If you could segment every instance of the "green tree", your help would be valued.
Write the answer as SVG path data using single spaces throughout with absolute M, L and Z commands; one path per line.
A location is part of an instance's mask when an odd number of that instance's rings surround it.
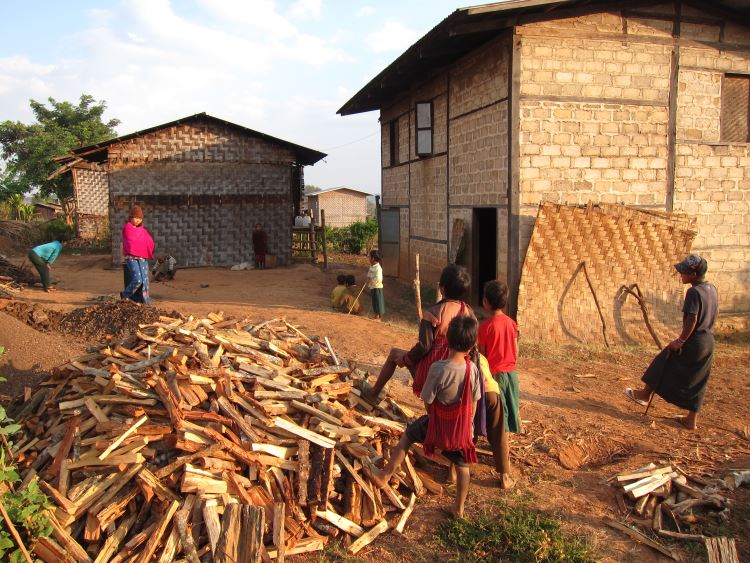
M 69 175 L 60 175 L 48 181 L 47 177 L 59 166 L 52 158 L 69 153 L 73 148 L 104 141 L 116 136 L 115 127 L 121 122 L 116 119 L 102 122 L 102 116 L 107 107 L 104 101 L 96 101 L 91 95 L 82 94 L 78 105 L 65 101 L 59 102 L 53 98 L 48 99 L 49 106 L 31 99 L 29 104 L 37 122 L 31 124 L 9 121 L 0 122 L 0 146 L 5 165 L 0 174 L 0 200 L 17 193 L 26 193 L 37 189 L 42 196 L 55 195 L 61 202 L 72 195 L 72 183 Z

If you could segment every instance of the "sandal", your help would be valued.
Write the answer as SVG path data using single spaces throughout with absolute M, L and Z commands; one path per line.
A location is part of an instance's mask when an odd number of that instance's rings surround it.
M 631 400 L 641 406 L 646 406 L 648 405 L 647 401 L 642 400 L 637 398 L 634 393 L 634 390 L 631 388 L 626 388 L 625 393 L 626 396 Z

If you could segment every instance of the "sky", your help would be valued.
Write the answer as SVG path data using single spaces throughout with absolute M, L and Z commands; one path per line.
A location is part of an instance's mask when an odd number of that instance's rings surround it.
M 33 122 L 28 100 L 46 101 L 49 97 L 76 103 L 83 92 L 107 103 L 104 119 L 118 118 L 121 122 L 116 131 L 121 135 L 201 112 L 327 153 L 327 159 L 305 169 L 305 182 L 324 188 L 347 185 L 372 193 L 380 193 L 380 160 L 378 111 L 344 117 L 335 113 L 346 101 L 418 39 L 462 4 L 443 0 L 290 0 L 284 1 L 262 0 L 34 0 L 30 1 L 0 0 L 0 120 Z

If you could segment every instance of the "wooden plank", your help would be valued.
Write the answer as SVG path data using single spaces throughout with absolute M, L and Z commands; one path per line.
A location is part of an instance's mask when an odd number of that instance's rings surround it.
M 213 500 L 205 500 L 202 511 L 210 544 L 211 553 L 214 555 L 220 538 L 221 530 L 221 526 L 218 513 L 217 501 Z
M 362 535 L 346 549 L 351 553 L 356 554 L 364 547 L 371 543 L 380 535 L 388 530 L 388 521 L 384 519 Z
M 336 442 L 330 439 L 308 430 L 282 417 L 277 417 L 273 422 L 273 426 L 280 428 L 294 435 L 307 440 L 315 444 L 324 448 L 334 448 Z

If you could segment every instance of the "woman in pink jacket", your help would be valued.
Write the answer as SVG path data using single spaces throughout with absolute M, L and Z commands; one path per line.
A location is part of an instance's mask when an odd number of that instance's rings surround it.
M 138 303 L 150 304 L 149 285 L 149 268 L 147 259 L 153 258 L 154 242 L 151 236 L 143 225 L 143 212 L 140 206 L 133 206 L 129 215 L 129 220 L 124 226 L 122 232 L 122 242 L 123 256 L 128 274 L 128 282 L 120 297 L 128 299 Z

